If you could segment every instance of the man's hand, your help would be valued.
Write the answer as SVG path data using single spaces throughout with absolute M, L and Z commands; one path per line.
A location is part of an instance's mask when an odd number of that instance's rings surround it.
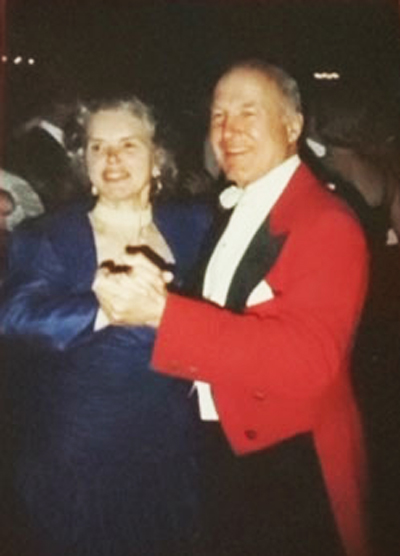
M 131 272 L 114 274 L 105 269 L 98 269 L 93 285 L 93 289 L 102 308 L 111 324 L 120 325 L 145 325 L 158 326 L 164 311 L 167 293 L 165 285 L 173 279 L 172 273 L 162 271 L 142 254 L 125 255 L 122 263 L 132 267 Z

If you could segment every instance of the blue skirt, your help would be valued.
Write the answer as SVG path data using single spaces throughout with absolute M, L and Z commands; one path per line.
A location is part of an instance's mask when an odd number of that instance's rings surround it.
M 17 489 L 32 529 L 41 546 L 41 555 L 58 556 L 163 556 L 200 553 L 202 535 L 199 502 L 198 418 L 193 400 L 188 396 L 191 384 L 159 375 L 149 367 L 155 332 L 146 327 L 133 329 L 109 327 L 92 335 L 90 339 L 62 353 L 44 352 L 32 359 L 23 373 L 24 389 L 24 434 L 17 466 Z

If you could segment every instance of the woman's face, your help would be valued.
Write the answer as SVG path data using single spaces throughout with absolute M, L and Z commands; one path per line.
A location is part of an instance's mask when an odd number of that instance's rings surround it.
M 130 202 L 136 205 L 144 206 L 148 203 L 151 177 L 156 173 L 154 162 L 154 151 L 149 130 L 144 123 L 127 110 L 123 109 L 106 109 L 95 113 L 90 119 L 87 131 L 86 161 L 89 177 L 92 184 L 97 189 L 99 198 L 115 204 Z

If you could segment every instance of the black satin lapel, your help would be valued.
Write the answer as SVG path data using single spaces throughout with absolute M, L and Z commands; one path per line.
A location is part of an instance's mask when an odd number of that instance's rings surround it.
M 270 270 L 275 263 L 280 253 L 286 239 L 286 235 L 273 235 L 270 229 L 269 218 L 262 224 L 251 241 L 234 275 L 229 289 L 226 303 L 226 307 L 236 312 L 242 312 L 246 306 L 246 302 L 251 292 Z

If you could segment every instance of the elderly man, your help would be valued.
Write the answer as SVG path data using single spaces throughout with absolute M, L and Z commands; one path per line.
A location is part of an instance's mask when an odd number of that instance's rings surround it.
M 365 464 L 360 420 L 351 386 L 349 363 L 353 339 L 366 294 L 368 258 L 364 237 L 352 212 L 321 183 L 297 157 L 297 144 L 304 125 L 297 83 L 282 70 L 259 61 L 248 61 L 234 65 L 220 79 L 215 88 L 211 111 L 210 140 L 219 165 L 229 181 L 237 183 L 221 193 L 221 204 L 233 211 L 212 252 L 205 271 L 201 301 L 166 292 L 161 281 L 164 275 L 139 255 L 126 259 L 133 267 L 132 286 L 119 295 L 107 291 L 110 319 L 119 324 L 145 322 L 159 327 L 152 365 L 161 373 L 195 382 L 205 431 L 210 467 L 205 490 L 210 500 L 208 517 L 215 519 L 218 540 L 214 554 L 290 556 L 365 555 L 366 546 L 362 506 Z

